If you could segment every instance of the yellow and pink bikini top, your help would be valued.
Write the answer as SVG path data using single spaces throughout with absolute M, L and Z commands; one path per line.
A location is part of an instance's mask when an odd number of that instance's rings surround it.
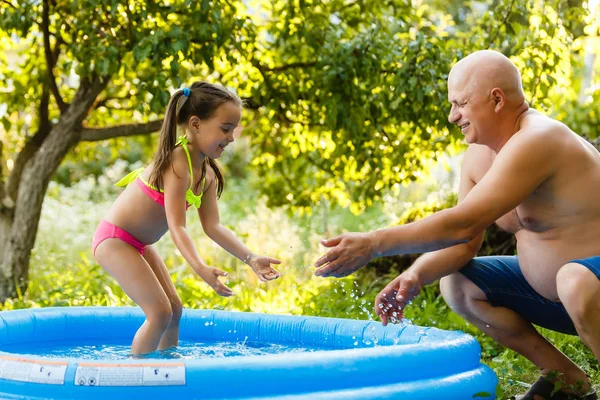
M 137 182 L 140 189 L 154 201 L 164 207 L 164 190 L 155 187 L 149 184 L 143 176 L 142 174 L 145 168 L 144 166 L 129 173 L 115 184 L 117 186 L 126 186 L 135 181 Z M 181 145 L 185 152 L 190 170 L 190 175 L 191 181 L 190 186 L 186 192 L 186 209 L 193 205 L 197 208 L 199 208 L 201 204 L 201 199 L 203 194 L 206 178 L 203 178 L 202 185 L 202 190 L 199 195 L 195 195 L 192 190 L 193 182 L 194 182 L 191 158 L 187 147 L 188 141 L 185 136 L 180 136 L 176 143 L 176 146 Z

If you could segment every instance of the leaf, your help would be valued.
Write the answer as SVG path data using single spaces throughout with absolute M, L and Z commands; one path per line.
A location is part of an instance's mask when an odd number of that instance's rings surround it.
M 5 116 L 4 115 L 1 119 L 1 122 L 5 130 L 5 131 L 9 131 L 11 127 L 11 123 L 9 119 Z

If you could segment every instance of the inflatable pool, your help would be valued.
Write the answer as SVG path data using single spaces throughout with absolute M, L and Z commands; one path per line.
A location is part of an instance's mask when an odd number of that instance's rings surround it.
M 113 344 L 129 344 L 145 317 L 139 308 L 87 307 L 64 307 L 0 312 L 0 398 L 19 399 L 130 399 L 134 398 L 217 399 L 276 399 L 454 399 L 493 398 L 498 379 L 490 368 L 480 363 L 480 346 L 474 338 L 461 332 L 406 325 L 390 325 L 384 328 L 379 322 L 355 320 L 202 310 L 185 310 L 181 322 L 181 340 L 204 342 L 239 342 L 274 343 L 312 348 L 309 352 L 292 352 L 254 356 L 189 359 L 124 359 L 120 360 L 69 358 L 42 356 L 48 348 L 80 343 Z

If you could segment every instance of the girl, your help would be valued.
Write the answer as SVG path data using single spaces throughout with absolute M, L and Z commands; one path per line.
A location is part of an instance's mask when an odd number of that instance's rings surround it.
M 193 241 L 186 229 L 186 210 L 192 205 L 196 206 L 205 233 L 216 243 L 251 267 L 261 281 L 276 279 L 281 275 L 269 264 L 280 264 L 280 260 L 254 254 L 237 239 L 232 232 L 220 224 L 217 200 L 223 189 L 224 179 L 216 161 L 234 139 L 234 131 L 240 122 L 242 101 L 223 87 L 204 82 L 195 82 L 191 87 L 175 92 L 169 101 L 160 134 L 157 154 L 149 167 L 134 171 L 116 184 L 120 186 L 128 185 L 109 210 L 104 220 L 100 222 L 94 236 L 93 249 L 95 259 L 120 285 L 128 296 L 141 307 L 147 318 L 136 334 L 132 344 L 131 354 L 145 354 L 177 346 L 182 305 L 163 260 L 151 244 L 159 240 L 168 230 L 176 246 L 195 272 L 221 296 L 231 296 L 234 292 L 219 280 L 226 272 L 206 264 L 195 249 Z M 177 127 L 185 134 L 177 138 Z

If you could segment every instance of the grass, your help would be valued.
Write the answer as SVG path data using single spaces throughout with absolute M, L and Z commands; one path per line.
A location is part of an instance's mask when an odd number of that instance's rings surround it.
M 249 269 L 202 234 L 201 225 L 189 215 L 188 228 L 203 258 L 210 264 L 231 272 L 228 283 L 237 295 L 231 298 L 221 298 L 194 274 L 174 247 L 168 235 L 157 244 L 157 248 L 164 258 L 181 299 L 186 307 L 301 315 L 310 315 L 375 320 L 373 301 L 376 295 L 395 275 L 377 276 L 367 267 L 352 276 L 338 280 L 313 277 L 311 265 L 323 252 L 318 239 L 346 230 L 366 230 L 383 226 L 398 218 L 389 211 L 398 212 L 399 202 L 374 207 L 362 216 L 353 216 L 346 210 L 329 211 L 325 223 L 320 213 L 299 218 L 280 210 L 269 209 L 244 182 L 231 181 L 220 203 L 221 220 L 233 230 L 252 250 L 281 259 L 284 276 L 275 282 L 260 283 Z M 58 306 L 90 306 L 94 305 L 117 306 L 133 304 L 120 288 L 93 260 L 90 247 L 92 234 L 117 192 L 109 185 L 121 172 L 117 167 L 98 182 L 85 179 L 69 189 L 52 183 L 45 200 L 36 245 L 31 258 L 31 278 L 27 292 L 16 299 L 7 301 L 2 308 L 7 309 Z M 464 331 L 476 337 L 481 345 L 483 362 L 492 367 L 499 377 L 498 398 L 503 399 L 524 391 L 524 384 L 537 380 L 538 372 L 526 359 L 502 347 L 451 311 L 439 295 L 438 287 L 434 284 L 424 289 L 406 311 L 407 318 L 417 325 Z M 544 330 L 546 337 L 589 373 L 596 384 L 600 382 L 597 361 L 578 338 Z

